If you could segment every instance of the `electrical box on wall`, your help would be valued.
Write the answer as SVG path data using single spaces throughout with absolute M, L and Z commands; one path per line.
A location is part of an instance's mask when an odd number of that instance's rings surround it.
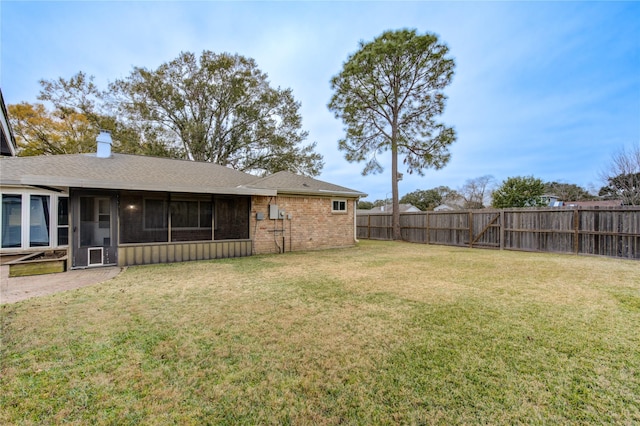
M 270 204 L 269 207 L 269 219 L 279 219 L 279 210 L 277 205 Z
M 256 215 L 256 220 L 264 220 L 264 213 L 262 212 L 257 212 Z
M 284 219 L 286 214 L 287 213 L 283 210 L 280 210 L 279 213 L 279 217 L 280 219 Z

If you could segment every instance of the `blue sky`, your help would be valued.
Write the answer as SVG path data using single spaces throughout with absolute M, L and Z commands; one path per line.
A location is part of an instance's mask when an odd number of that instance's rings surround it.
M 273 86 L 289 87 L 302 105 L 303 126 L 326 160 L 320 179 L 369 193 L 368 200 L 383 199 L 391 193 L 389 153 L 378 157 L 386 168 L 382 174 L 362 176 L 363 163 L 347 163 L 336 144 L 343 134 L 343 125 L 326 107 L 332 93 L 329 82 L 361 40 L 369 41 L 387 29 L 411 28 L 436 34 L 448 45 L 456 63 L 456 75 L 446 91 L 449 98 L 443 121 L 457 130 L 458 140 L 451 148 L 452 160 L 443 170 L 426 170 L 424 177 L 404 174 L 399 194 L 444 185 L 457 189 L 469 179 L 492 174 L 498 182 L 512 176 L 534 176 L 545 181 L 558 181 L 598 188 L 602 185 L 599 176 L 614 152 L 640 142 L 640 2 L 216 2 L 212 1 L 184 2 L 147 1 L 141 2 L 15 2 L 3 0 L 0 4 L 1 26 L 0 84 L 7 104 L 37 101 L 40 79 L 68 78 L 81 70 L 94 77 L 101 89 L 115 79 L 126 77 L 134 66 L 153 68 L 178 56 L 182 50 L 197 53 L 207 50 L 236 53 L 254 58 Z

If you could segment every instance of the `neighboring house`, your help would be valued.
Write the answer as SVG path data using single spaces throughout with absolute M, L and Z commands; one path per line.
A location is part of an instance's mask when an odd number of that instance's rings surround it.
M 457 204 L 452 204 L 446 203 L 437 206 L 432 210 L 436 212 L 441 211 L 451 211 L 461 210 L 465 209 L 461 206 Z
M 111 153 L 109 133 L 101 133 L 98 139 L 98 152 L 94 154 L 0 158 L 0 189 L 2 200 L 0 238 L 2 255 L 62 248 L 68 249 L 68 268 L 77 268 L 104 265 L 129 265 L 244 256 L 255 254 L 352 246 L 356 241 L 355 213 L 358 199 L 366 194 L 336 185 L 282 171 L 263 179 L 216 164 Z
M 389 213 L 393 212 L 393 204 L 386 204 L 386 205 L 373 208 L 369 210 L 361 210 L 361 212 L 365 214 L 380 213 Z M 399 204 L 400 213 L 416 212 L 420 212 L 420 209 L 410 204 Z
M 548 206 L 551 207 L 559 207 L 563 206 L 563 201 L 559 200 L 559 197 L 555 195 L 551 194 L 543 194 L 541 198 L 543 203 Z
M 2 93 L 0 89 L 0 105 L 2 112 L 0 119 L 0 155 L 5 156 L 16 156 L 16 144 L 9 120 L 7 111 Z
M 590 200 L 588 201 L 569 201 L 563 202 L 563 206 L 568 207 L 582 207 L 586 208 L 601 207 L 620 207 L 624 204 L 622 200 Z

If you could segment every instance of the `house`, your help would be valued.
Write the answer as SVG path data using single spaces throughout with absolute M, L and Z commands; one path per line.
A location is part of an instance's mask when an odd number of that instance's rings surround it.
M 553 194 L 543 194 L 541 198 L 542 203 L 550 207 L 559 207 L 563 206 L 563 201 L 559 200 L 559 197 Z
M 68 269 L 107 265 L 119 266 L 245 256 L 256 254 L 353 246 L 356 240 L 355 219 L 357 200 L 367 194 L 315 179 L 284 172 L 261 178 L 219 165 L 181 160 L 111 153 L 111 137 L 104 131 L 98 138 L 98 148 L 95 154 L 0 158 L 0 190 L 2 201 L 0 212 L 0 254 L 28 253 L 40 250 L 68 249 Z
M 0 117 L 0 156 L 16 156 L 16 143 L 14 137 L 8 117 L 8 113 L 5 105 L 3 95 L 0 89 L 0 106 L 2 113 Z
M 437 206 L 433 209 L 434 212 L 449 211 L 463 210 L 465 208 L 461 206 L 461 205 L 449 203 L 445 203 Z

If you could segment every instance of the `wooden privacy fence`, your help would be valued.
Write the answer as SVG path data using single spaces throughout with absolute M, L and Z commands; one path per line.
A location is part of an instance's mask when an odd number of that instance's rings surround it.
M 400 213 L 400 222 L 402 239 L 410 242 L 470 247 L 528 251 L 585 254 L 634 259 L 640 259 L 640 206 L 613 208 L 563 208 L 478 210 Z M 368 213 L 359 211 L 357 217 L 357 236 L 361 239 L 392 239 L 392 213 Z

